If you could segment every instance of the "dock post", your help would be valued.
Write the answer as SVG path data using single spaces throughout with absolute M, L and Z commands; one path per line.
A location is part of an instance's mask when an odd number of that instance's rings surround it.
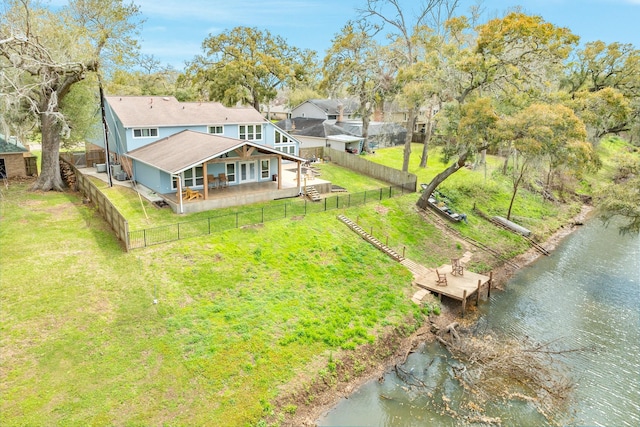
M 479 306 L 480 299 L 481 281 L 479 278 L 477 288 L 477 292 L 476 305 Z
M 492 281 L 492 276 L 493 272 L 491 271 L 490 273 L 488 285 L 488 300 L 490 297 Z
M 466 288 L 463 292 L 462 307 L 462 317 L 464 317 L 466 309 L 467 289 L 466 291 Z

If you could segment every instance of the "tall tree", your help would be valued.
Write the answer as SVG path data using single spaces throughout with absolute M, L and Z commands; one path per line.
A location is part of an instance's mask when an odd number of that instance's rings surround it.
M 374 108 L 381 103 L 387 93 L 392 90 L 393 82 L 393 70 L 388 68 L 389 62 L 385 60 L 385 55 L 382 48 L 377 44 L 372 36 L 376 29 L 362 22 L 348 22 L 336 36 L 324 59 L 324 74 L 321 88 L 344 88 L 348 94 L 356 96 L 359 101 L 358 115 L 362 118 L 362 136 L 364 140 L 364 151 L 369 152 L 368 137 L 368 130 Z
M 458 5 L 459 0 L 426 0 L 420 1 L 415 13 L 410 16 L 403 7 L 400 0 L 367 0 L 367 6 L 360 12 L 367 20 L 378 23 L 389 28 L 388 37 L 393 41 L 391 48 L 395 50 L 395 56 L 398 60 L 397 65 L 398 69 L 407 68 L 412 68 L 422 57 L 416 42 L 426 28 L 438 27 L 442 21 L 451 17 Z M 404 98 L 404 103 L 407 110 L 407 134 L 404 149 L 402 171 L 408 171 L 411 152 L 411 145 L 416 119 L 420 106 L 431 97 L 423 96 L 417 98 L 410 96 Z M 411 95 L 416 95 L 413 91 Z
M 204 55 L 197 56 L 189 65 L 182 79 L 190 81 L 198 87 L 202 96 L 232 106 L 238 103 L 249 104 L 260 112 L 260 103 L 268 103 L 276 97 L 278 89 L 286 85 L 293 86 L 306 80 L 310 71 L 314 69 L 315 52 L 290 46 L 281 36 L 273 35 L 268 31 L 247 27 L 236 27 L 229 31 L 225 31 L 218 35 L 209 35 L 203 42 Z
M 518 163 L 513 165 L 512 172 L 513 191 L 506 219 L 510 219 L 517 192 L 527 174 L 534 165 L 540 165 L 547 163 L 550 171 L 554 171 L 560 167 L 564 167 L 572 173 L 579 175 L 593 163 L 593 152 L 590 144 L 586 143 L 586 131 L 583 123 L 570 109 L 562 105 L 534 104 L 512 116 L 501 121 L 500 126 L 501 136 L 505 139 L 511 141 L 518 157 Z M 547 176 L 552 173 L 548 171 Z
M 514 90 L 529 92 L 540 86 L 546 86 L 567 57 L 578 38 L 566 29 L 557 27 L 545 22 L 539 17 L 513 12 L 502 18 L 491 20 L 475 29 L 477 36 L 473 39 L 468 36 L 470 29 L 468 20 L 463 17 L 454 18 L 448 21 L 446 28 L 450 34 L 442 50 L 446 54 L 441 63 L 446 71 L 438 75 L 444 78 L 441 97 L 462 106 L 477 92 L 489 94 L 510 93 Z M 455 135 L 448 135 L 447 141 L 451 141 L 456 148 L 459 157 L 451 166 L 435 177 L 420 197 L 418 205 L 422 207 L 426 206 L 431 191 L 463 165 L 468 157 L 478 148 L 478 138 L 469 138 L 465 140 Z M 460 107 L 454 107 L 445 110 L 458 112 Z
M 489 98 L 477 98 L 459 107 L 459 119 L 453 121 L 453 125 L 448 126 L 451 130 L 451 139 L 457 142 L 456 154 L 457 158 L 452 164 L 433 178 L 426 187 L 417 203 L 418 206 L 424 209 L 427 207 L 429 196 L 444 180 L 464 166 L 467 160 L 473 153 L 487 149 L 494 140 L 493 130 L 499 118 L 496 113 Z
M 563 88 L 568 91 L 575 101 L 572 106 L 584 120 L 596 140 L 607 134 L 631 133 L 632 136 L 640 137 L 640 51 L 629 44 L 614 43 L 606 44 L 601 41 L 586 43 L 584 48 L 577 51 L 567 67 L 567 73 L 563 81 Z
M 35 116 L 42 135 L 42 151 L 41 174 L 31 189 L 45 191 L 62 189 L 63 183 L 60 176 L 59 153 L 62 136 L 69 133 L 69 125 L 61 107 L 74 86 L 85 79 L 89 73 L 99 71 L 101 61 L 121 62 L 138 48 L 133 38 L 138 24 L 138 6 L 124 4 L 122 0 L 70 0 L 68 4 L 54 11 L 29 0 L 7 0 L 6 13 L 0 23 L 0 83 L 3 95 L 14 109 L 26 108 Z

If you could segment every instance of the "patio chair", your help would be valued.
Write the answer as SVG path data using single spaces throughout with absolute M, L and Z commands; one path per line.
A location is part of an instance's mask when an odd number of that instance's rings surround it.
M 221 188 L 225 188 L 228 187 L 228 179 L 226 175 L 227 174 L 221 173 L 218 175 L 219 185 Z
M 218 188 L 218 178 L 211 174 L 208 174 L 207 177 L 208 185 L 209 189 L 214 188 Z
M 452 266 L 452 270 L 451 274 L 455 276 L 463 276 L 464 268 L 460 261 L 460 259 L 456 258 L 455 259 L 451 259 Z
M 447 286 L 448 284 L 447 285 L 446 273 L 438 273 L 440 272 L 436 269 L 435 271 L 437 276 L 436 285 L 439 286 Z

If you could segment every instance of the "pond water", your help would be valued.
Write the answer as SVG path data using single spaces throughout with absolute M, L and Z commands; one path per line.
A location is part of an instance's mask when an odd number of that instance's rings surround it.
M 588 348 L 592 350 L 558 355 L 568 368 L 568 374 L 575 384 L 572 407 L 554 415 L 555 422 L 565 425 L 640 426 L 640 236 L 620 236 L 614 226 L 606 228 L 597 220 L 593 220 L 565 239 L 550 257 L 544 257 L 519 272 L 508 283 L 504 292 L 493 292 L 489 302 L 481 303 L 478 327 L 505 334 L 513 338 L 543 343 L 553 341 L 557 347 L 567 349 Z M 465 399 L 464 391 L 454 378 L 452 366 L 457 364 L 438 343 L 426 345 L 410 356 L 400 372 L 390 371 L 382 381 L 370 381 L 318 420 L 318 426 L 436 426 L 485 425 L 452 416 L 449 408 L 456 410 Z M 484 406 L 485 416 L 500 418 L 505 426 L 537 426 L 550 424 L 529 403 L 497 401 Z M 407 372 L 413 382 L 420 381 L 420 387 L 408 387 Z

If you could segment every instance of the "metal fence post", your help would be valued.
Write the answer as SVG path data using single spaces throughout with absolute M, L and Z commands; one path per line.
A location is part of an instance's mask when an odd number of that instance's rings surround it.
M 264 223 L 264 207 L 262 207 L 262 218 L 261 223 Z
M 210 235 L 211 233 L 211 217 L 208 217 L 208 231 Z
M 236 217 L 236 228 L 238 228 L 239 221 L 238 218 L 239 213 L 237 211 L 235 215 Z
M 327 199 L 325 196 L 324 203 L 324 210 L 326 213 L 327 209 Z
M 143 229 L 143 233 L 144 247 L 148 247 L 147 246 L 146 229 Z
M 178 223 L 177 226 L 177 240 L 180 240 L 180 223 Z

